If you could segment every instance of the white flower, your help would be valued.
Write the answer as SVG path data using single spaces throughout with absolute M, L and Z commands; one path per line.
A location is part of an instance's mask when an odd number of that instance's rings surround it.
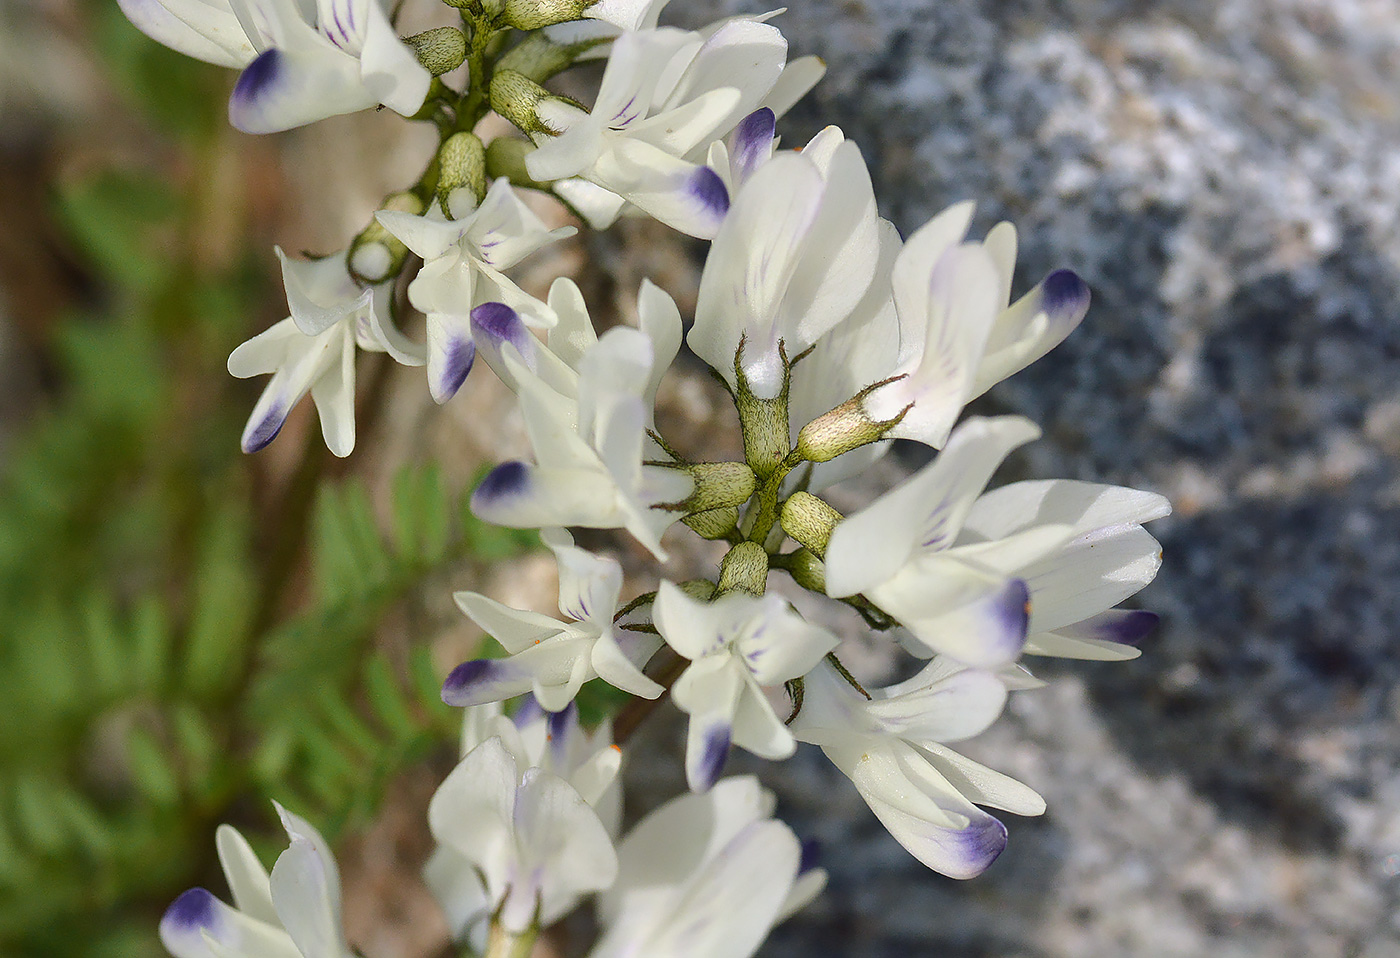
M 675 704 L 690 715 L 686 762 L 687 780 L 693 791 L 704 791 L 715 783 L 732 743 L 769 760 L 789 757 L 795 749 L 794 739 L 762 692 L 762 686 L 775 686 L 805 674 L 839 643 L 836 636 L 803 620 L 781 597 L 771 594 L 759 597 L 736 591 L 706 603 L 692 599 L 673 583 L 662 581 L 654 606 L 654 622 L 670 647 L 692 662 L 671 689 Z
M 158 928 L 163 945 L 177 958 L 353 958 L 342 929 L 340 884 L 336 862 L 321 835 L 307 822 L 279 805 L 275 806 L 292 844 L 278 857 L 270 876 L 241 835 L 227 824 L 216 831 L 217 852 L 235 904 L 232 908 L 203 888 L 194 888 L 182 894 L 166 911 Z
M 1087 312 L 1090 296 L 1087 285 L 1070 270 L 1056 270 L 1017 302 L 1008 306 L 1017 248 L 1016 230 L 1010 223 L 998 223 L 983 242 L 963 242 L 973 214 L 972 203 L 960 203 L 941 213 L 909 238 L 896 260 L 892 275 L 893 295 L 902 341 L 899 362 L 880 378 L 900 377 L 869 395 L 863 406 L 872 419 L 883 421 L 905 414 L 903 419 L 888 435 L 941 446 L 967 402 L 1047 353 L 1074 330 Z
M 125 15 L 144 33 L 172 49 L 214 64 L 243 69 L 228 105 L 232 125 L 248 133 L 269 133 L 303 125 L 327 117 L 366 109 L 381 103 L 406 116 L 419 111 L 432 79 L 410 48 L 399 40 L 378 0 L 194 0 L 118 0 Z
M 621 757 L 620 749 L 611 744 L 611 729 L 607 721 L 590 735 L 581 728 L 575 706 L 559 712 L 545 712 L 532 697 L 525 697 L 512 718 L 506 718 L 496 703 L 466 709 L 461 751 L 464 758 L 487 739 L 496 738 L 521 766 L 539 768 L 566 782 L 596 813 L 609 835 L 616 835 L 621 816 L 621 792 L 617 778 Z M 490 904 L 475 862 L 446 844 L 435 851 L 424 868 L 424 879 L 443 909 L 455 939 L 473 939 L 480 949 L 486 926 L 482 919 L 490 914 Z
M 923 864 L 953 878 L 971 878 L 983 872 L 1006 846 L 1005 825 L 976 806 L 985 805 L 1025 816 L 1043 813 L 1044 801 L 1027 786 L 961 756 L 944 745 L 978 735 L 999 716 L 1008 692 L 1000 679 L 990 673 L 964 669 L 944 659 L 934 659 L 921 673 L 901 684 L 871 691 L 868 699 L 825 663 L 805 677 L 802 707 L 791 728 L 800 741 L 819 745 L 830 759 L 849 778 L 890 834 Z
M 410 303 L 427 316 L 429 387 L 435 402 L 444 403 L 456 393 L 473 364 L 475 349 L 469 317 L 473 308 L 487 302 L 502 302 L 524 315 L 534 326 L 549 327 L 556 321 L 550 309 L 523 291 L 502 273 L 543 247 L 575 233 L 574 227 L 548 228 L 520 198 L 504 177 L 494 181 L 479 207 L 459 218 L 448 220 L 396 211 L 379 211 L 377 220 L 425 262 L 408 289 Z
M 559 570 L 559 609 L 574 622 L 564 622 L 533 612 L 516 610 L 474 592 L 457 592 L 456 603 L 471 619 L 512 654 L 507 658 L 467 661 L 453 670 L 443 686 L 442 697 L 449 706 L 472 706 L 532 692 L 546 710 L 557 712 L 569 705 L 584 682 L 599 677 L 624 691 L 649 699 L 661 695 L 662 687 L 643 675 L 640 669 L 661 644 L 654 636 L 620 629 L 613 624 L 622 582 L 622 567 L 613 559 L 594 555 L 574 546 L 572 538 L 563 529 L 545 529 L 540 536 L 555 555 Z
M 617 872 L 617 859 L 606 828 L 581 793 L 557 774 L 526 763 L 525 756 L 512 753 L 500 737 L 491 737 L 473 749 L 447 777 L 429 804 L 429 825 L 437 842 L 464 861 L 452 870 L 458 882 L 437 882 L 438 894 L 454 901 L 471 901 L 470 890 L 461 886 L 480 877 L 480 911 L 462 916 L 465 909 L 457 908 L 452 917 L 460 933 L 490 915 L 511 933 L 524 932 L 538 922 L 545 926 L 573 909 L 583 895 L 611 886 Z
M 606 227 L 627 201 L 664 223 L 693 236 L 712 237 L 728 207 L 729 196 L 715 171 L 699 165 L 710 143 L 728 132 L 744 117 L 765 102 L 781 114 L 816 82 L 823 70 L 813 57 L 798 61 L 785 71 L 787 43 L 777 29 L 751 18 L 734 18 L 700 33 L 662 27 L 625 32 L 615 40 L 593 109 L 589 113 L 558 99 L 542 101 L 537 108 L 540 120 L 553 132 L 536 134 L 538 149 L 525 160 L 532 178 L 555 181 L 560 195 L 588 214 L 594 227 Z
M 861 593 L 911 631 L 916 644 L 912 650 L 925 655 L 944 653 L 972 666 L 991 667 L 1015 660 L 1027 636 L 1029 588 L 1015 571 L 1046 556 L 1071 537 L 1070 527 L 1052 522 L 989 541 L 963 542 L 956 541 L 970 508 L 1008 452 L 1039 435 L 1039 429 L 1021 417 L 971 418 L 961 425 L 943 451 L 930 464 L 862 510 L 835 525 L 824 557 L 827 594 L 839 597 Z
M 488 474 L 471 498 L 473 513 L 489 522 L 514 527 L 577 526 L 626 529 L 664 562 L 660 536 L 679 514 L 659 507 L 682 500 L 693 490 L 693 480 L 677 470 L 644 463 L 661 455 L 645 432 L 650 425 L 656 388 L 680 344 L 680 315 L 667 295 L 645 282 L 638 298 L 643 330 L 616 327 L 586 346 L 587 336 L 562 336 L 559 348 L 570 354 L 580 345 L 576 371 L 561 360 L 561 353 L 541 347 L 506 306 L 486 303 L 473 314 L 479 336 L 490 343 L 507 383 L 516 388 L 537 464 L 506 462 Z
M 704 795 L 686 794 L 666 803 L 637 824 L 618 846 L 619 871 L 616 884 L 599 899 L 599 911 L 604 930 L 589 958 L 747 958 L 755 952 L 773 926 L 809 902 L 826 883 L 821 869 L 802 869 L 800 844 L 787 826 L 771 818 L 774 797 L 748 776 L 725 779 Z
M 272 377 L 254 408 L 241 439 L 244 452 L 255 452 L 270 443 L 280 431 L 291 408 L 310 392 L 317 407 L 327 447 L 337 456 L 348 456 L 354 447 L 355 347 L 387 353 L 404 365 L 423 365 L 422 349 L 408 340 L 387 320 L 389 285 L 360 289 L 348 272 L 343 254 L 316 260 L 291 260 L 278 249 L 291 316 L 239 346 L 228 358 L 228 371 L 239 379 L 271 373 Z
M 1142 529 L 1142 523 L 1169 515 L 1170 503 L 1157 493 L 1061 479 L 1012 483 L 980 497 L 969 510 L 958 543 L 971 545 L 1029 534 L 1034 530 L 1050 527 L 1067 528 L 1069 539 L 1048 554 L 1014 571 L 1028 585 L 1031 608 L 1025 652 L 1069 658 L 1115 660 L 1135 658 L 1139 653 L 1133 646 L 1155 627 L 1159 616 L 1149 611 L 1111 608 L 1150 583 L 1161 566 L 1161 549 L 1154 537 Z
M 712 245 L 702 275 L 693 326 L 686 340 L 696 354 L 735 386 L 735 356 L 743 342 L 742 369 L 753 393 L 761 398 L 775 398 L 782 384 L 781 343 L 789 360 L 814 344 L 857 306 L 871 284 L 881 251 L 880 229 L 869 174 L 858 148 L 833 127 L 825 129 L 800 152 L 781 152 L 765 160 L 762 129 L 746 130 L 754 139 L 735 153 L 744 160 L 731 175 L 743 182 Z

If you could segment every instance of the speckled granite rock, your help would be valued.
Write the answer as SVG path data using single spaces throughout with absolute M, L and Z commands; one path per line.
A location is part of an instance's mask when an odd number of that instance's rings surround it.
M 968 752 L 1027 781 L 1045 793 L 1051 810 L 1041 821 L 1011 821 L 1011 847 L 983 879 L 960 884 L 928 874 L 888 839 L 841 777 L 809 753 L 767 774 L 796 826 L 826 843 L 833 882 L 823 901 L 777 934 L 765 954 L 877 956 L 1287 956 L 1400 956 L 1400 348 L 1400 4 L 1391 0 L 1096 0 L 814 0 L 793 6 L 781 21 L 795 51 L 823 55 L 829 78 L 781 127 L 792 143 L 833 122 L 864 146 L 884 211 L 906 232 L 952 200 L 978 198 L 980 227 L 1008 217 L 1023 230 L 1021 289 L 1057 265 L 1079 269 L 1095 290 L 1095 305 L 1081 330 L 1047 359 L 992 392 L 982 411 L 1021 411 L 1043 424 L 1047 438 L 1012 463 L 1012 472 L 1137 484 L 1171 495 L 1178 513 L 1157 525 L 1167 565 L 1141 602 L 1166 614 L 1165 628 L 1136 663 L 1049 665 L 1050 689 L 1018 695 L 1007 717 Z M 753 7 L 715 2 L 674 6 L 691 23 Z

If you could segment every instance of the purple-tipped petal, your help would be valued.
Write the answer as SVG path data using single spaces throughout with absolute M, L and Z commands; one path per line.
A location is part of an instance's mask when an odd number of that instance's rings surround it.
M 476 353 L 475 343 L 469 338 L 452 337 L 447 343 L 443 351 L 442 360 L 432 391 L 436 402 L 444 403 L 458 391 L 472 368 Z
M 250 454 L 261 450 L 273 441 L 283 427 L 289 410 L 282 402 L 274 402 L 256 422 L 250 420 L 242 437 L 241 446 L 243 452 Z
M 1160 617 L 1157 613 L 1144 610 L 1109 610 L 1082 622 L 1056 630 L 1060 634 L 1075 638 L 1094 639 L 1135 647 L 1157 627 Z
M 688 761 L 687 776 L 691 790 L 698 793 L 707 792 L 718 779 L 729 752 L 731 744 L 732 730 L 728 724 L 717 724 L 705 729 L 701 741 L 701 747 L 693 762 Z
M 984 872 L 1005 849 L 1008 839 L 1008 833 L 1004 824 L 993 816 L 980 812 L 966 828 L 958 832 L 949 832 L 946 847 L 950 857 L 948 876 L 961 879 L 976 877 Z
M 1073 270 L 1061 269 L 1049 274 L 1041 284 L 1042 305 L 1052 327 L 1074 327 L 1087 312 L 1090 302 L 1090 291 L 1088 286 Z
M 822 857 L 822 849 L 821 844 L 816 838 L 809 838 L 801 842 L 801 850 L 798 871 L 799 875 L 807 872 L 820 865 Z
M 1021 652 L 1027 640 L 1030 611 L 1029 589 L 1023 579 L 1010 579 L 1000 586 L 962 605 L 920 629 L 919 636 L 934 652 L 940 652 L 966 665 L 976 668 L 993 668 L 1014 661 Z
M 178 958 L 205 958 L 211 954 L 204 938 L 205 933 L 216 939 L 222 937 L 224 920 L 221 911 L 222 904 L 211 892 L 197 886 L 182 893 L 166 910 L 159 923 L 159 935 L 166 948 Z
M 547 713 L 547 742 L 557 767 L 561 767 L 567 758 L 568 748 L 572 731 L 577 727 L 577 708 L 574 702 L 570 702 L 562 711 Z
M 742 184 L 763 163 L 771 157 L 775 135 L 776 118 L 772 109 L 765 107 L 750 114 L 741 121 L 731 136 L 731 172 L 735 184 Z
M 992 644 L 999 652 L 1005 655 L 1004 661 L 1008 661 L 1016 655 L 1024 645 L 1028 631 L 1030 608 L 1030 595 L 1027 583 L 1021 579 L 1014 579 L 1009 581 L 1004 589 L 993 598 L 992 612 L 994 619 L 1001 627 Z
M 535 367 L 534 341 L 517 311 L 502 303 L 490 302 L 478 306 L 471 311 L 471 322 L 474 335 L 481 341 L 484 347 L 499 355 L 503 344 L 510 343 L 518 352 L 528 368 L 533 371 Z
M 512 719 L 517 728 L 522 728 L 546 713 L 539 703 L 533 693 L 526 693 L 521 699 Z
M 728 192 L 721 177 L 713 170 L 708 167 L 699 167 L 687 180 L 685 190 L 687 196 L 696 209 L 701 219 L 712 224 L 716 230 L 728 211 L 730 203 Z
M 519 461 L 506 461 L 488 473 L 473 493 L 471 502 L 473 510 L 482 507 L 488 509 L 505 501 L 519 496 L 527 492 L 530 484 L 530 467 L 526 463 Z
M 458 707 L 468 707 L 489 702 L 501 701 L 519 694 L 529 687 L 530 677 L 511 665 L 507 659 L 478 659 L 462 663 L 449 674 L 442 687 L 441 698 L 448 705 Z
M 241 129 L 239 118 L 255 111 L 257 102 L 274 86 L 278 83 L 283 71 L 284 62 L 282 53 L 275 47 L 266 50 L 250 62 L 240 75 L 230 97 L 229 114 L 234 126 Z

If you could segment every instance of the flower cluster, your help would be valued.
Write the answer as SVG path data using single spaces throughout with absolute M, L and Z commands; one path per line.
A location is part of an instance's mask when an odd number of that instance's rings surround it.
M 592 897 L 602 929 L 590 955 L 748 956 L 776 923 L 817 894 L 823 879 L 754 779 L 721 777 L 732 747 L 781 761 L 805 742 L 823 749 L 897 841 L 929 868 L 960 879 L 981 874 L 1007 845 L 1007 829 L 986 808 L 1033 816 L 1045 808 L 1035 791 L 950 749 L 995 722 L 1010 695 L 1035 687 L 1025 656 L 1131 659 L 1156 616 L 1117 607 L 1154 578 L 1161 552 L 1142 524 L 1168 514 L 1167 501 L 1149 492 L 1061 479 L 988 486 L 1006 457 L 1039 434 L 1023 417 L 965 417 L 968 402 L 1059 345 L 1087 314 L 1090 291 L 1074 272 L 1058 269 L 1013 300 L 1017 232 L 1008 222 L 972 238 L 973 204 L 956 203 L 905 238 L 880 215 L 861 148 L 830 126 L 797 150 L 780 146 L 777 119 L 822 76 L 815 58 L 792 59 L 771 16 L 730 18 L 693 31 L 658 24 L 666 0 L 444 0 L 451 23 L 400 39 L 379 0 L 121 0 L 127 15 L 154 39 L 199 58 L 242 69 L 228 109 L 237 128 L 265 133 L 380 104 L 439 130 L 439 145 L 418 182 L 392 196 L 343 251 L 317 260 L 282 260 L 290 317 L 239 347 L 228 360 L 234 376 L 272 375 L 242 438 L 249 453 L 270 443 L 299 399 L 311 393 L 331 452 L 353 451 L 356 352 L 369 349 L 426 369 L 433 400 L 451 400 L 479 357 L 517 396 L 533 456 L 495 467 L 471 497 L 476 515 L 501 525 L 536 529 L 559 565 L 559 618 L 515 609 L 470 591 L 456 602 L 507 654 L 461 663 L 443 683 L 443 701 L 467 709 L 461 759 L 427 810 L 437 849 L 425 873 L 456 937 L 491 956 L 524 955 L 540 931 Z M 235 907 L 196 888 L 169 908 L 161 934 L 174 955 L 345 956 L 335 864 L 314 828 L 278 807 L 291 841 L 269 876 L 233 830 L 217 836 Z M 673 299 L 648 281 L 637 292 L 638 325 L 597 334 L 578 286 L 560 277 L 541 300 L 514 283 L 507 271 L 574 228 L 550 228 L 518 191 L 547 192 L 594 229 L 624 214 L 647 216 L 709 243 L 689 333 Z M 574 698 L 595 679 L 624 692 L 636 717 L 667 696 L 689 719 L 684 766 L 689 792 L 656 809 L 620 838 L 619 749 L 609 725 L 581 729 Z M 684 343 L 726 387 L 739 416 L 742 461 L 689 461 L 656 429 L 655 397 Z M 662 563 L 676 523 L 728 549 L 712 578 L 669 580 L 625 603 L 621 565 L 578 546 L 568 527 L 624 530 Z M 822 498 L 828 488 L 866 470 L 898 437 L 931 447 L 930 463 L 847 517 Z M 911 662 L 906 682 L 867 689 L 840 661 L 854 614 Z M 598 56 L 607 58 L 591 108 L 548 90 L 552 76 Z M 394 306 L 404 300 L 426 318 L 422 343 L 404 334 Z M 489 110 L 519 131 L 484 143 L 477 133 Z M 802 589 L 818 597 L 801 614 L 787 596 Z

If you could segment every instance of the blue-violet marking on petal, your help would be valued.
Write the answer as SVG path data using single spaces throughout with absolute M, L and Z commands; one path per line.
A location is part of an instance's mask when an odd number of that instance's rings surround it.
M 501 464 L 487 474 L 472 495 L 473 509 L 478 505 L 489 506 L 494 503 L 524 494 L 529 485 L 529 466 L 524 462 L 513 460 Z
M 453 338 L 446 347 L 438 385 L 437 394 L 442 398 L 437 401 L 443 402 L 452 397 L 460 388 L 473 365 L 476 353 L 475 343 L 469 338 Z
M 464 662 L 453 669 L 444 682 L 440 696 L 447 705 L 457 705 L 471 687 L 490 677 L 497 667 L 497 660 L 479 659 Z
M 246 430 L 241 444 L 244 453 L 254 453 L 264 448 L 276 438 L 285 423 L 288 410 L 280 401 L 272 405 L 260 421 Z
M 161 926 L 169 932 L 184 934 L 214 927 L 218 921 L 217 900 L 213 894 L 201 887 L 195 887 L 184 892 L 168 907 L 161 920 Z
M 1160 617 L 1157 613 L 1145 610 L 1115 610 L 1116 613 L 1103 614 L 1090 623 L 1096 625 L 1094 637 L 1104 640 L 1135 647 L 1157 627 Z
M 981 874 L 995 861 L 1006 847 L 1008 835 L 1005 825 L 993 816 L 983 813 L 973 819 L 967 827 L 954 835 L 950 848 L 962 861 L 964 867 L 951 877 L 968 878 Z
M 1041 294 L 1043 307 L 1051 322 L 1057 325 L 1063 322 L 1077 322 L 1089 308 L 1090 292 L 1088 285 L 1073 271 L 1066 269 L 1060 269 L 1049 274 L 1041 283 Z
M 478 306 L 471 311 L 471 322 L 474 334 L 499 352 L 503 343 L 508 342 L 516 348 L 527 367 L 533 371 L 536 364 L 533 346 L 534 341 L 517 312 L 507 305 L 497 302 L 488 302 Z
M 694 790 L 700 792 L 708 791 L 717 780 L 730 751 L 732 731 L 728 724 L 717 724 L 704 731 L 702 739 L 702 750 L 696 770 L 696 781 L 691 783 Z
M 266 50 L 250 62 L 240 75 L 232 92 L 230 106 L 231 111 L 237 106 L 248 107 L 260 98 L 269 86 L 276 82 L 282 66 L 282 54 L 277 48 L 273 47 Z
M 765 107 L 750 114 L 741 121 L 732 134 L 731 170 L 736 184 L 744 182 L 770 156 L 775 133 L 776 118 L 772 109 Z
M 708 167 L 699 167 L 689 178 L 685 188 L 688 194 L 702 211 L 717 224 L 728 211 L 730 201 L 728 192 L 722 180 L 716 172 Z

